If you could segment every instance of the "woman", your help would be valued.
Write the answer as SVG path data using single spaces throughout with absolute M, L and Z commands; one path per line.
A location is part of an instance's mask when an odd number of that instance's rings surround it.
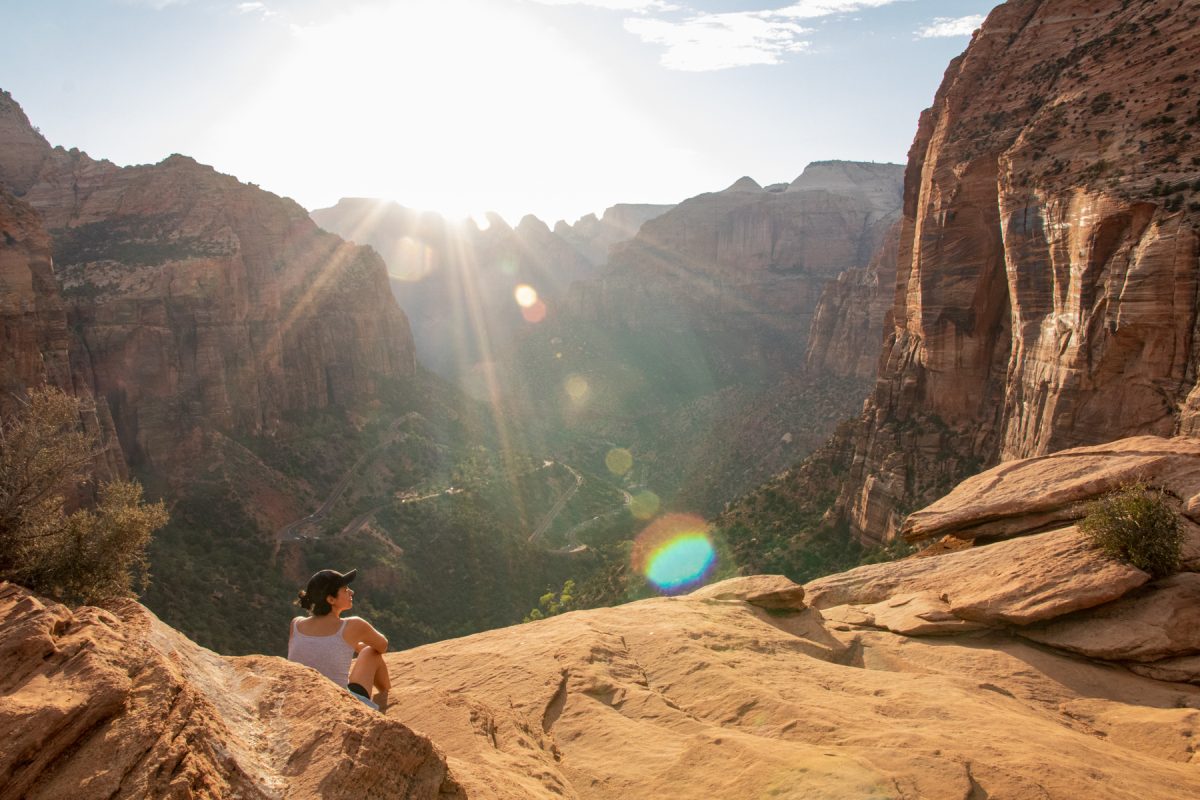
M 356 616 L 341 619 L 341 615 L 352 607 L 354 592 L 348 585 L 356 576 L 356 569 L 343 574 L 329 569 L 314 574 L 303 591 L 299 592 L 299 604 L 309 612 L 309 617 L 297 617 L 292 620 L 289 636 L 288 659 L 307 665 L 317 670 L 340 686 L 344 686 L 358 699 L 378 710 L 386 710 L 390 681 L 383 657 L 388 645 L 387 639 L 365 620 Z M 372 700 L 372 686 L 377 690 Z

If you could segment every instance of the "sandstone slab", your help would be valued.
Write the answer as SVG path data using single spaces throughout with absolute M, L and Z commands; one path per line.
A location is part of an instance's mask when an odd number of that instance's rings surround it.
M 1150 580 L 1147 573 L 1104 556 L 1073 526 L 1063 529 L 935 556 L 864 566 L 840 574 L 815 580 L 805 585 L 809 604 L 820 609 L 846 604 L 869 606 L 899 595 L 928 591 L 943 599 L 956 617 L 990 625 L 1012 624 L 1023 625 L 1109 602 Z
M 1185 514 L 1196 515 L 1200 499 L 1200 439 L 1180 437 L 1170 439 L 1154 436 L 1141 436 L 1090 447 L 1080 447 L 1003 464 L 963 481 L 944 497 L 907 517 L 901 532 L 910 542 L 948 535 L 963 539 L 1016 536 L 1079 518 L 1081 504 L 1111 490 L 1136 481 L 1162 488 L 1180 499 Z
M 861 608 L 862 612 L 871 618 L 874 626 L 909 636 L 956 634 L 986 628 L 983 623 L 966 620 L 956 615 L 947 601 L 933 592 L 925 591 L 908 594 L 897 595 L 880 602 Z
M 764 609 L 787 610 L 799 610 L 804 608 L 804 588 L 782 575 L 759 575 L 733 578 L 703 587 L 690 593 L 688 597 L 692 599 L 725 600 L 739 600 Z
M 1022 635 L 1045 644 L 1100 659 L 1146 662 L 1172 657 L 1200 654 L 1200 573 L 1181 573 L 1159 581 L 1108 605 L 1021 631 Z
M 1163 681 L 1184 682 L 1196 684 L 1200 684 L 1200 655 L 1191 655 L 1164 659 L 1147 663 L 1127 663 L 1128 668 L 1137 674 Z
M 623 800 L 630 797 L 761 798 L 919 797 L 923 800 L 960 800 L 965 797 L 1173 798 L 1200 793 L 1200 779 L 1187 748 L 1200 706 L 1200 687 L 1161 683 L 985 631 L 966 636 L 913 638 L 875 629 L 836 633 L 852 646 L 841 654 L 817 655 L 810 631 L 798 634 L 776 624 L 814 611 L 780 617 L 741 602 L 701 602 L 677 596 L 570 614 L 387 655 L 400 696 L 387 712 L 438 743 L 467 793 L 495 800 L 572 797 L 584 800 Z

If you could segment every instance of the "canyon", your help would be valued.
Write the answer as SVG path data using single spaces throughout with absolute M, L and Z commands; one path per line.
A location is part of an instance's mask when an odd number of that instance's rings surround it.
M 8 95 L 0 96 L 0 407 L 26 386 L 50 382 L 86 399 L 82 423 L 102 435 L 98 470 L 152 479 L 185 522 L 156 542 L 162 579 L 146 601 L 72 610 L 7 583 L 0 591 L 0 797 L 224 796 L 583 797 L 1170 798 L 1200 794 L 1200 441 L 1197 435 L 1200 243 L 1199 8 L 1172 0 L 1010 0 L 990 13 L 921 116 L 907 166 L 816 161 L 791 183 L 761 186 L 749 178 L 669 207 L 622 205 L 577 223 L 461 224 L 378 201 L 349 200 L 315 213 L 176 154 L 158 164 L 125 168 L 47 144 Z M 541 509 L 557 509 L 583 478 L 570 464 L 539 456 L 556 447 L 626 499 L 660 479 L 669 508 L 709 512 L 717 562 L 706 587 L 494 629 L 599 556 L 567 535 L 561 553 L 525 541 Z M 287 591 L 314 567 L 351 558 L 372 613 L 403 631 L 386 657 L 397 688 L 381 716 L 299 667 L 269 655 L 229 656 L 280 635 Z M 1183 544 L 1177 571 L 1160 577 L 1101 553 L 1083 530 L 1087 502 L 1140 482 L 1178 514 Z M 435 345 L 448 375 L 503 399 L 485 408 L 417 364 L 420 342 L 453 323 L 475 334 Z M 271 539 L 317 507 L 354 479 L 331 535 Z M 640 581 L 628 563 L 629 531 L 614 527 L 615 575 Z M 535 285 L 543 303 L 538 320 L 520 312 L 512 283 Z M 248 599 L 266 620 L 257 626 L 225 615 Z M 604 456 L 620 449 L 634 465 L 622 483 Z M 191 577 L 217 563 L 218 580 Z

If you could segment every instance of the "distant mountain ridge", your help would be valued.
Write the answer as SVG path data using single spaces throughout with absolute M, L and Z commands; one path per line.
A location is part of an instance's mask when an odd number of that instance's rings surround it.
M 697 195 L 643 225 L 637 236 L 613 249 L 607 273 L 572 288 L 571 309 L 578 316 L 605 325 L 625 325 L 636 329 L 685 328 L 714 337 L 730 359 L 748 361 L 767 369 L 795 368 L 801 364 L 812 317 L 825 282 L 851 267 L 866 267 L 900 209 L 904 169 L 899 165 L 830 161 L 812 163 L 782 191 L 765 189 L 747 176 L 721 191 Z
M 420 360 L 448 378 L 468 386 L 480 383 L 480 372 L 510 343 L 515 332 L 527 323 L 512 294 L 518 283 L 534 286 L 548 314 L 558 314 L 571 283 L 594 274 L 603 265 L 611 245 L 633 235 L 643 222 L 671 206 L 625 204 L 609 208 L 600 219 L 589 214 L 572 226 L 560 220 L 553 229 L 534 215 L 525 215 L 514 228 L 496 213 L 487 215 L 488 226 L 482 229 L 472 219 L 450 220 L 437 213 L 412 210 L 394 202 L 363 198 L 343 198 L 336 206 L 311 212 L 311 218 L 324 228 L 353 241 L 376 248 L 389 266 L 394 294 L 411 319 Z

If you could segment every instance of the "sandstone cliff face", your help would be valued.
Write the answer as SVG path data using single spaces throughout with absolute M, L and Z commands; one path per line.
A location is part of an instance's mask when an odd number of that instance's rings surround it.
M 465 797 L 448 773 L 443 756 L 422 736 L 370 710 L 312 670 L 275 657 L 224 658 L 195 645 L 131 601 L 110 611 L 86 607 L 73 611 L 42 600 L 11 584 L 0 585 L 0 798 L 176 798 L 389 797 L 440 800 Z
M 48 384 L 81 398 L 81 420 L 86 429 L 96 435 L 100 447 L 95 465 L 103 478 L 125 475 L 125 464 L 107 402 L 94 395 L 94 375 L 89 361 L 83 357 L 69 328 L 66 310 L 52 266 L 51 242 L 37 213 L 0 184 L 0 356 L 0 412 L 12 411 L 24 391 L 33 386 Z
M 0 251 L 0 388 L 11 390 L 47 383 L 62 387 L 70 386 L 69 348 L 70 340 L 65 309 L 53 271 L 50 239 L 35 211 L 0 186 L 0 235 L 4 238 Z M 7 407 L 8 397 L 2 397 L 0 406 Z
M 885 320 L 894 300 L 895 269 L 900 227 L 898 220 L 887 232 L 867 267 L 846 270 L 825 285 L 813 315 L 805 362 L 806 370 L 813 375 L 828 375 L 873 380 L 877 373 L 879 353 Z
M 379 378 L 411 376 L 416 365 L 407 321 L 388 294 L 385 267 L 376 254 L 321 231 L 296 204 L 235 180 L 179 155 L 157 165 L 119 168 L 76 151 L 52 150 L 38 137 L 42 149 L 31 145 L 0 152 L 4 173 L 20 179 L 10 189 L 38 213 L 51 238 L 55 269 L 70 326 L 78 332 L 79 358 L 90 368 L 93 393 L 110 407 L 127 457 L 161 464 L 169 462 L 180 432 L 199 425 L 256 432 L 273 429 L 285 412 L 368 401 Z M 26 141 L 28 122 L 7 96 L 0 119 L 0 138 Z
M 609 271 L 603 278 L 574 287 L 571 312 L 596 323 L 643 329 L 663 328 L 695 331 L 706 337 L 717 336 L 710 343 L 714 350 L 730 349 L 730 358 L 775 366 L 801 363 L 812 317 L 824 282 L 845 269 L 866 266 L 899 207 L 901 172 L 899 166 L 827 162 L 813 164 L 792 184 L 764 189 L 749 178 L 742 178 L 724 191 L 700 195 L 643 225 L 636 238 L 613 249 Z
M 994 10 L 963 56 L 951 63 L 931 109 L 923 113 L 907 166 L 894 307 L 876 385 L 856 440 L 851 478 L 838 504 L 857 536 L 871 541 L 893 537 L 906 511 L 935 497 L 984 464 L 1142 433 L 1166 434 L 1200 430 L 1196 384 L 1197 278 L 1200 271 L 1200 142 L 1193 134 L 1200 110 L 1194 91 L 1200 61 L 1200 11 L 1190 4 L 1013 0 Z

